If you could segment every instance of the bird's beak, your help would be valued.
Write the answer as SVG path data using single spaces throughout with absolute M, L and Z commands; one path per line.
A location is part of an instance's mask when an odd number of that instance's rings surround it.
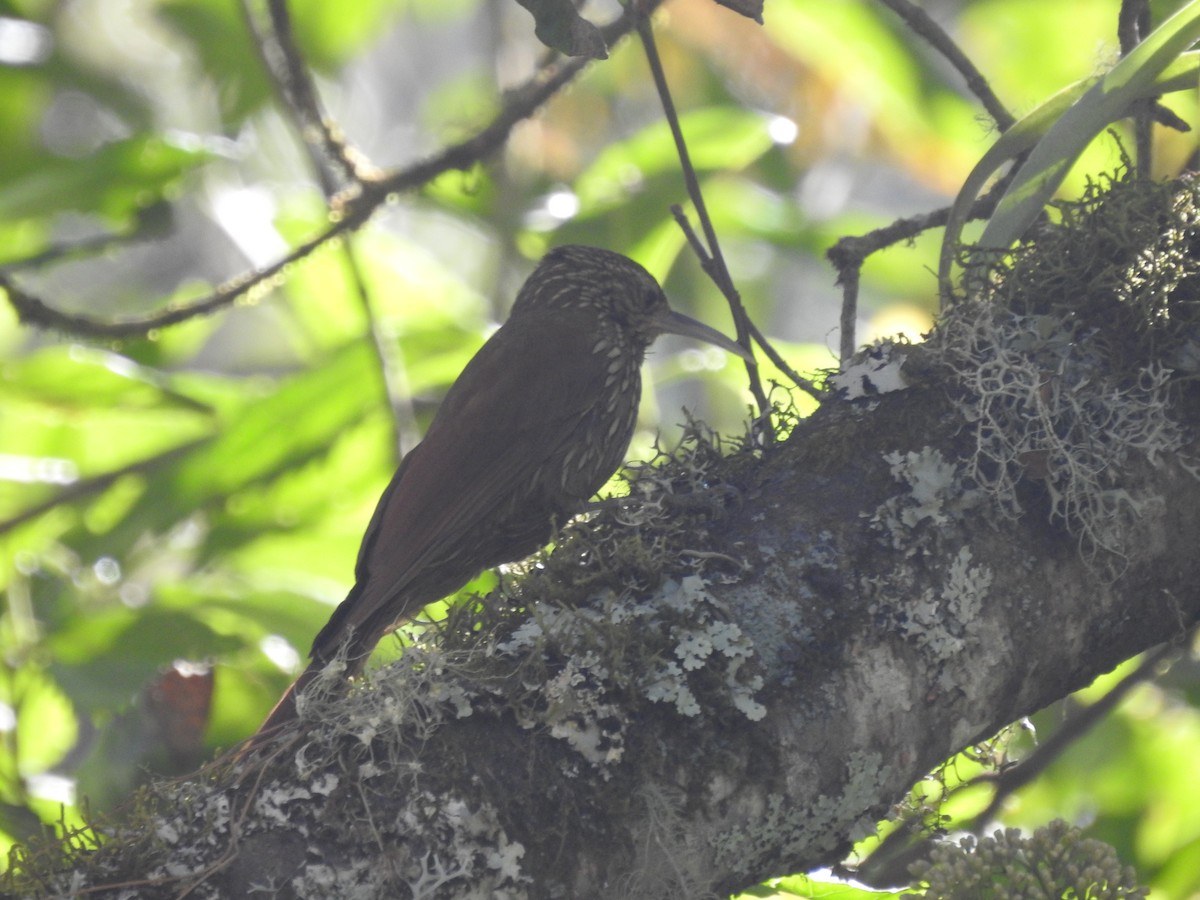
M 720 332 L 690 317 L 669 309 L 654 318 L 655 332 L 673 334 L 688 337 L 717 346 L 740 357 L 750 363 L 755 365 L 755 360 L 750 352 Z

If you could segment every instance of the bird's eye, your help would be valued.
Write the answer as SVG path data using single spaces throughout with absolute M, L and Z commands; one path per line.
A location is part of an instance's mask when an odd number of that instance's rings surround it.
M 641 293 L 641 302 L 644 311 L 652 311 L 660 305 L 662 296 L 660 290 L 656 286 L 645 288 Z

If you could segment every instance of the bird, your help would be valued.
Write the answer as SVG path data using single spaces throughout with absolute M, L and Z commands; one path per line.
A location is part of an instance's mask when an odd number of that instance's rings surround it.
M 343 660 L 347 679 L 359 674 L 378 641 L 436 600 L 454 593 L 483 570 L 528 556 L 549 542 L 557 528 L 579 513 L 622 463 L 635 429 L 641 390 L 640 369 L 649 346 L 661 334 L 677 334 L 713 344 L 752 362 L 751 353 L 715 329 L 672 310 L 660 285 L 646 269 L 624 255 L 592 246 L 566 245 L 549 250 L 519 290 L 507 321 L 485 342 L 447 392 L 422 441 L 405 454 L 369 521 L 357 556 L 354 585 L 312 642 L 309 665 L 289 688 L 254 737 L 269 735 L 297 717 L 296 697 L 331 661 Z

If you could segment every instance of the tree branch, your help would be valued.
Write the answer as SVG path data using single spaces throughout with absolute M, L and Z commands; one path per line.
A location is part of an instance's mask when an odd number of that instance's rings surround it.
M 908 0 L 878 0 L 890 9 L 906 23 L 913 32 L 923 38 L 930 46 L 944 57 L 963 78 L 967 87 L 976 97 L 1001 131 L 1005 131 L 1017 121 L 992 90 L 987 80 L 970 59 L 944 30 L 927 12 Z
M 79 885 L 126 881 L 136 869 L 166 897 L 178 890 L 177 876 L 234 897 L 256 885 L 311 890 L 364 883 L 380 897 L 443 887 L 447 895 L 650 897 L 729 893 L 764 878 L 838 861 L 860 829 L 879 819 L 913 782 L 948 755 L 1092 680 L 1121 660 L 1177 634 L 1200 614 L 1200 559 L 1190 552 L 1200 532 L 1200 481 L 1176 465 L 1123 471 L 1124 488 L 1161 495 L 1165 505 L 1143 521 L 1124 576 L 1106 583 L 1079 553 L 1076 537 L 1050 525 L 1036 496 L 1020 520 L 994 516 L 950 489 L 937 517 L 921 518 L 916 469 L 899 476 L 888 452 L 938 454 L 948 467 L 961 468 L 973 442 L 942 382 L 861 402 L 829 403 L 775 450 L 747 450 L 724 464 L 702 447 L 634 488 L 635 501 L 564 533 L 557 552 L 513 593 L 454 619 L 350 697 L 306 695 L 303 724 L 259 763 L 160 790 L 157 818 L 122 833 L 173 835 L 155 848 L 115 841 L 77 861 L 93 867 Z M 736 509 L 714 505 L 682 520 L 670 500 L 721 482 L 751 501 Z M 678 551 L 682 543 L 702 553 L 699 570 Z
M 502 147 L 516 124 L 534 115 L 539 108 L 580 73 L 589 61 L 581 59 L 561 60 L 545 68 L 508 94 L 507 102 L 491 122 L 473 136 L 411 166 L 363 178 L 361 184 L 340 195 L 334 202 L 334 218 L 330 225 L 275 262 L 259 270 L 233 277 L 205 296 L 146 315 L 112 320 L 58 310 L 52 303 L 25 290 L 8 274 L 0 271 L 0 286 L 23 324 L 93 338 L 121 339 L 143 337 L 154 331 L 230 307 L 240 299 L 266 289 L 289 268 L 338 237 L 357 229 L 392 195 L 417 189 L 450 170 L 466 170 L 486 159 Z M 638 14 L 628 10 L 600 31 L 609 47 L 635 27 Z M 650 11 L 662 0 L 646 0 Z
M 725 297 L 734 319 L 738 343 L 748 350 L 752 349 L 750 333 L 750 321 L 723 256 L 715 228 L 708 213 L 696 172 L 691 162 L 685 139 L 656 46 L 648 8 L 644 16 L 638 20 L 637 28 L 665 117 L 669 126 L 680 162 L 685 185 L 704 231 L 707 247 L 701 246 L 693 233 L 689 235 L 690 244 L 696 252 L 703 268 Z M 745 363 L 749 388 L 755 399 L 760 420 L 767 420 L 771 413 L 771 406 L 763 389 L 756 365 L 748 359 Z M 682 213 L 676 213 L 676 219 L 681 218 Z M 630 8 L 640 8 L 638 3 Z

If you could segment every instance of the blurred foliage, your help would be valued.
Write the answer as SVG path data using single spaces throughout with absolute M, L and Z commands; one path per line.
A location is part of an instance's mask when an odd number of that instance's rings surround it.
M 997 830 L 993 835 L 977 839 L 972 836 L 964 838 L 957 845 L 945 843 L 933 851 L 931 862 L 913 867 L 928 900 L 1058 900 L 1063 897 L 1093 900 L 1139 900 L 1147 895 L 1132 868 L 1121 864 L 1111 846 L 1087 837 L 1061 820 L 1056 820 L 1025 838 L 1018 829 Z
M 347 589 L 361 532 L 397 458 L 392 436 L 419 433 L 442 394 L 498 319 L 533 260 L 552 244 L 583 241 L 630 253 L 658 274 L 677 306 L 727 330 L 724 303 L 690 258 L 668 206 L 686 201 L 668 135 L 637 42 L 625 41 L 515 133 L 496 160 L 403 197 L 346 244 L 317 254 L 250 303 L 137 340 L 102 346 L 24 328 L 0 305 L 0 741 L 0 846 L 56 821 L 76 824 L 83 793 L 97 809 L 120 803 L 148 770 L 177 771 L 249 734 L 290 679 L 312 636 Z M 221 281 L 270 262 L 325 225 L 324 200 L 290 118 L 280 109 L 235 0 L 0 1 L 0 262 L 33 293 L 95 317 L 134 315 L 199 296 Z M 994 137 L 953 73 L 881 5 L 867 0 L 772 0 L 761 27 L 705 0 L 672 0 L 656 19 L 661 52 L 726 256 L 751 314 L 798 370 L 832 367 L 840 294 L 822 252 L 835 240 L 945 205 Z M 403 165 L 473 133 L 542 56 L 529 14 L 514 4 L 410 0 L 292 1 L 295 32 L 331 116 L 375 165 Z M 1059 815 L 1089 823 L 1166 898 L 1200 892 L 1200 831 L 1192 762 L 1200 737 L 1195 692 L 1183 678 L 1144 689 L 1005 811 L 1005 821 L 1035 827 Z M 944 0 L 927 3 L 1017 113 L 1115 60 L 1117 0 Z M 722 430 L 739 431 L 749 402 L 737 368 L 720 355 L 665 341 L 653 356 L 638 448 L 648 448 L 658 427 L 670 440 L 685 406 Z M 927 328 L 935 303 L 936 234 L 872 256 L 863 272 L 859 338 Z M 394 349 L 402 410 L 397 428 L 367 331 L 372 324 Z M 867 896 L 872 890 L 794 877 L 755 896 Z M 1194 150 L 1194 139 L 1163 131 L 1156 148 L 1159 171 L 1172 173 Z M 1100 140 L 1086 150 L 1064 190 L 1119 159 L 1113 142 Z M 1169 101 L 1186 120 L 1197 122 L 1195 93 Z M 1036 717 L 1039 732 L 1054 731 L 1056 712 Z M 353 283 L 360 274 L 370 311 Z M 1158 17 L 1180 4 L 1155 3 Z

